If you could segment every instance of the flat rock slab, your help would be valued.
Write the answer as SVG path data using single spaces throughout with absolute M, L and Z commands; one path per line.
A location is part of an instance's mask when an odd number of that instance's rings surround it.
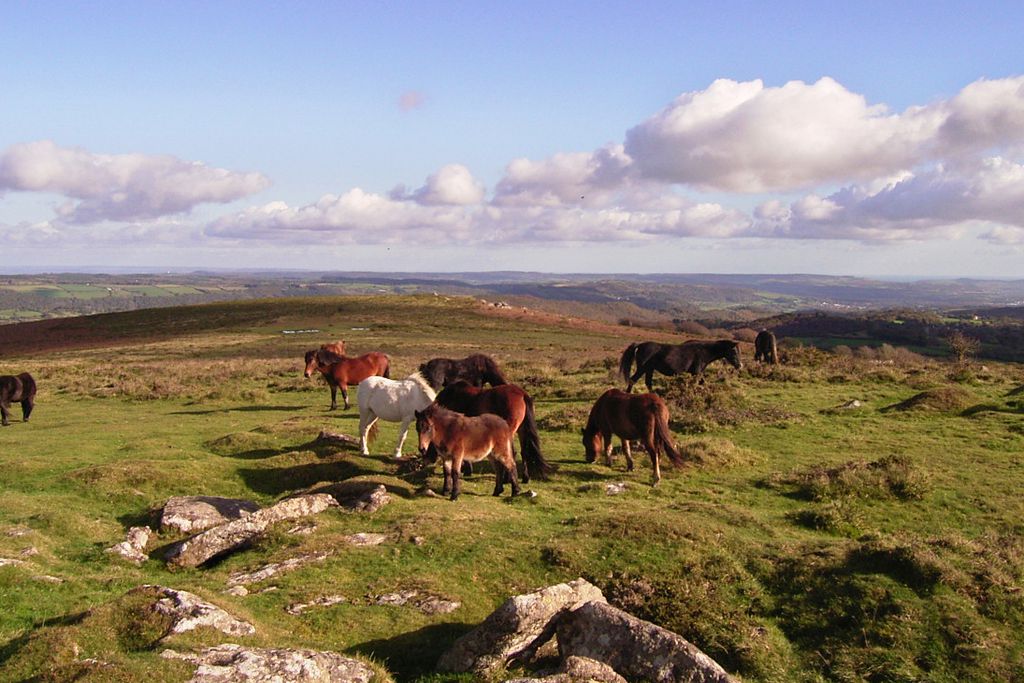
M 333 553 L 327 552 L 318 552 L 299 556 L 280 562 L 265 565 L 259 569 L 251 572 L 234 572 L 229 577 L 227 583 L 229 587 L 243 586 L 264 581 L 281 573 L 291 571 L 308 564 L 323 561 Z
M 556 628 L 559 651 L 564 658 L 575 656 L 591 659 L 604 663 L 629 680 L 642 680 L 662 683 L 738 683 L 720 665 L 678 634 L 633 616 L 606 603 L 594 601 L 582 605 L 559 618 Z
M 394 606 L 411 606 L 429 615 L 450 613 L 461 606 L 461 602 L 450 600 L 440 596 L 423 593 L 414 589 L 410 589 L 391 593 L 366 596 L 369 604 L 381 606 L 387 605 Z
M 440 671 L 459 673 L 472 672 L 479 675 L 486 675 L 504 667 L 511 658 L 527 658 L 553 635 L 556 617 L 585 603 L 593 601 L 605 602 L 605 598 L 597 587 L 581 578 L 568 583 L 557 584 L 534 592 L 509 598 L 479 626 L 457 640 L 450 649 L 441 656 L 437 666 Z
M 198 669 L 189 683 L 325 683 L 332 682 L 355 683 L 369 683 L 375 676 L 374 670 L 361 661 L 332 652 L 291 649 L 244 648 L 232 643 L 206 649 L 197 654 L 183 654 L 168 650 L 161 653 L 164 658 L 182 659 L 197 665 Z
M 292 520 L 318 513 L 339 504 L 332 495 L 320 493 L 304 495 L 286 499 L 270 507 L 259 510 L 239 519 L 208 529 L 172 546 L 165 557 L 170 569 L 196 567 L 216 557 L 244 546 L 262 534 L 273 524 L 281 521 Z
M 259 510 L 261 506 L 254 502 L 246 500 L 207 496 L 182 496 L 170 498 L 165 504 L 161 515 L 160 530 L 164 532 L 194 533 L 239 519 Z
M 377 533 L 361 532 L 342 537 L 342 541 L 347 544 L 358 547 L 363 547 L 380 545 L 388 539 L 388 535 Z
M 294 603 L 286 607 L 285 611 L 293 615 L 299 615 L 311 608 L 318 607 L 327 607 L 348 602 L 348 599 L 342 595 L 329 595 L 323 596 L 306 603 Z
M 129 593 L 150 592 L 154 598 L 153 609 L 171 618 L 173 624 L 168 635 L 182 633 L 201 627 L 212 628 L 232 636 L 246 636 L 255 634 L 256 630 L 254 626 L 231 615 L 222 609 L 189 592 L 155 585 L 142 585 Z

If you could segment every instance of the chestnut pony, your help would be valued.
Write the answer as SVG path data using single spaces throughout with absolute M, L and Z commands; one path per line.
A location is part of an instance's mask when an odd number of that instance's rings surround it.
M 443 494 L 449 494 L 452 501 L 456 500 L 460 494 L 462 485 L 461 466 L 464 461 L 473 462 L 488 458 L 494 467 L 496 480 L 493 496 L 499 496 L 503 491 L 506 478 L 511 485 L 513 496 L 518 495 L 520 488 L 517 479 L 512 442 L 512 429 L 504 419 L 492 414 L 469 417 L 442 407 L 435 402 L 423 410 L 415 413 L 420 453 L 428 460 L 428 447 L 433 445 L 442 460 L 445 476 Z
M 684 465 L 684 460 L 674 446 L 668 424 L 668 410 L 663 400 L 654 393 L 633 395 L 614 388 L 608 390 L 598 398 L 591 410 L 583 435 L 586 461 L 590 463 L 594 462 L 600 449 L 604 451 L 607 465 L 611 466 L 612 436 L 619 436 L 627 462 L 627 470 L 632 471 L 634 465 L 628 440 L 640 440 L 651 459 L 653 468 L 653 485 L 657 486 L 661 479 L 659 460 L 659 451 L 663 450 L 676 467 Z
M 305 377 L 310 378 L 315 370 L 321 372 L 331 389 L 331 410 L 337 410 L 336 394 L 340 387 L 346 411 L 350 407 L 347 392 L 348 384 L 357 384 L 368 377 L 375 376 L 389 377 L 389 358 L 385 353 L 373 352 L 357 357 L 349 357 L 332 352 L 322 347 L 316 350 L 310 350 L 305 353 Z
M 522 482 L 529 482 L 532 474 L 544 479 L 553 471 L 553 467 L 546 462 L 541 452 L 537 426 L 535 420 L 533 399 L 520 387 L 513 384 L 503 384 L 490 388 L 475 387 L 462 379 L 447 386 L 437 394 L 436 401 L 441 406 L 468 416 L 475 416 L 487 413 L 495 414 L 507 421 L 511 429 L 518 434 L 523 463 Z

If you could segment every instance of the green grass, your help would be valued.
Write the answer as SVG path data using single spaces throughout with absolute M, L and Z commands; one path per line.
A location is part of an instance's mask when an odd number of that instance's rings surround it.
M 140 623 L 126 592 L 146 582 L 197 592 L 257 626 L 253 645 L 319 648 L 372 656 L 401 680 L 460 680 L 432 675 L 432 664 L 450 642 L 480 621 L 508 596 L 581 575 L 599 585 L 613 603 L 679 632 L 747 681 L 991 681 L 1024 677 L 1024 542 L 1022 536 L 1024 469 L 1020 366 L 995 364 L 954 381 L 947 365 L 919 358 L 888 365 L 798 348 L 787 366 L 732 371 L 713 365 L 703 386 L 656 377 L 655 389 L 670 401 L 677 443 L 693 464 L 679 471 L 663 463 L 663 483 L 651 489 L 649 459 L 637 452 L 637 471 L 583 462 L 578 429 L 595 397 L 617 381 L 609 368 L 636 330 L 606 326 L 567 329 L 526 316 L 488 316 L 471 300 L 421 295 L 262 301 L 143 311 L 68 321 L 102 347 L 4 357 L 4 368 L 31 370 L 41 386 L 33 421 L 0 430 L 0 557 L 25 558 L 26 566 L 0 567 L 0 680 L 70 680 L 89 656 L 110 663 L 88 680 L 129 680 L 143 671 L 158 680 L 187 680 L 187 667 L 161 659 L 147 634 L 160 626 Z M 326 386 L 300 377 L 304 349 L 341 337 L 354 354 L 379 349 L 393 355 L 393 377 L 402 377 L 428 358 L 488 351 L 535 397 L 544 452 L 560 469 L 550 481 L 529 483 L 537 498 L 493 499 L 487 468 L 470 478 L 458 503 L 419 495 L 423 475 L 403 475 L 389 459 L 398 429 L 386 422 L 369 458 L 313 442 L 321 428 L 356 434 L 357 412 L 329 412 Z M 350 479 L 384 482 L 396 500 L 371 517 L 322 512 L 313 535 L 295 536 L 277 528 L 254 547 L 206 568 L 171 574 L 156 558 L 136 569 L 103 553 L 174 495 L 200 494 L 250 498 L 266 505 L 298 491 Z M 236 597 L 223 594 L 228 574 L 315 550 L 333 550 L 332 557 L 267 582 L 278 590 Z M 368 606 L 363 597 L 411 586 L 459 600 L 463 607 L 448 615 L 429 617 L 409 608 Z M 292 616 L 283 610 L 290 603 L 340 592 L 349 602 Z M 359 531 L 389 532 L 393 540 L 375 548 L 347 549 L 339 537 Z M 169 641 L 179 647 L 218 642 L 212 633 Z M 627 482 L 624 495 L 606 496 L 604 483 Z M 310 328 L 323 332 L 298 338 L 281 330 Z M 830 410 L 852 399 L 863 402 L 859 410 Z M 43 574 L 65 579 L 58 584 L 34 578 Z M 425 483 L 441 486 L 436 472 Z

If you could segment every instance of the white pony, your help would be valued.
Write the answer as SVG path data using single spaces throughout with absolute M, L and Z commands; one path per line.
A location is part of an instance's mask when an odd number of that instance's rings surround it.
M 410 425 L 415 419 L 415 411 L 421 411 L 435 401 L 436 393 L 418 371 L 403 380 L 393 380 L 378 376 L 372 376 L 360 382 L 358 386 L 357 399 L 360 416 L 360 446 L 363 455 L 369 455 L 368 444 L 369 432 L 378 419 L 401 423 L 395 457 L 402 458 L 402 448 Z

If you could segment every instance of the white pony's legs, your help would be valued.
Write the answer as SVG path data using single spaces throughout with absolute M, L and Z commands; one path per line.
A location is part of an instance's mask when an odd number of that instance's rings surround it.
M 412 421 L 412 419 L 404 419 L 399 426 L 399 435 L 395 453 L 395 458 L 403 458 L 402 449 L 409 429 Z
M 377 422 L 378 417 L 368 410 L 365 413 L 361 410 L 360 419 L 360 445 L 362 455 L 369 455 L 368 444 L 368 435 L 371 428 Z

